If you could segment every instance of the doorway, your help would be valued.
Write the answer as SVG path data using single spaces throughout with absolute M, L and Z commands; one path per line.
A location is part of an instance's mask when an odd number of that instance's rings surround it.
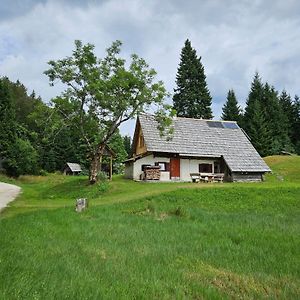
M 173 157 L 171 158 L 170 159 L 170 179 L 173 180 L 179 180 L 180 178 L 180 158 Z

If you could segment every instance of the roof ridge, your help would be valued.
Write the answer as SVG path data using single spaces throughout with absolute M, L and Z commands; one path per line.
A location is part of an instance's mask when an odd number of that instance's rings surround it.
M 174 119 L 172 120 L 181 119 L 190 120 L 203 121 L 220 122 L 224 122 L 237 123 L 237 121 L 225 120 L 206 119 L 193 118 L 189 117 L 182 117 L 176 116 L 172 118 Z M 138 115 L 143 115 L 147 117 L 147 116 L 152 117 L 156 117 L 152 114 L 148 113 L 141 113 Z

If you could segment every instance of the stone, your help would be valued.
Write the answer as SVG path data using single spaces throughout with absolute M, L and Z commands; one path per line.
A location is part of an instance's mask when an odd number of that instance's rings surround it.
M 76 206 L 75 211 L 77 212 L 81 212 L 87 208 L 88 206 L 88 202 L 86 198 L 80 198 L 76 200 Z

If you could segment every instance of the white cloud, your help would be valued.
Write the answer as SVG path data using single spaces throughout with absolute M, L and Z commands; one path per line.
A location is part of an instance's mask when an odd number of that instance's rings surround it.
M 213 107 L 215 116 L 219 117 L 228 89 L 233 87 L 241 103 L 245 101 L 254 72 L 258 70 L 263 78 L 278 89 L 286 88 L 291 94 L 299 93 L 298 79 L 297 75 L 300 65 L 300 29 L 299 22 L 300 4 L 297 0 L 278 1 L 236 1 L 232 0 L 226 1 L 170 1 L 115 0 L 103 1 L 27 1 L 26 10 L 22 5 L 9 7 L 10 1 L 6 3 L 5 16 L 0 14 L 0 75 L 5 75 L 14 80 L 18 79 L 28 87 L 29 91 L 33 89 L 47 101 L 58 94 L 62 87 L 50 88 L 43 72 L 47 67 L 47 60 L 61 58 L 71 54 L 74 39 L 78 39 L 95 44 L 97 53 L 100 57 L 113 40 L 119 39 L 124 42 L 124 55 L 128 58 L 130 53 L 135 52 L 146 59 L 158 72 L 159 76 L 165 83 L 169 91 L 173 92 L 175 77 L 181 49 L 186 38 L 191 39 L 193 45 L 201 56 L 206 71 L 208 84 L 214 100 Z M 122 128 L 122 132 L 132 132 L 132 122 Z

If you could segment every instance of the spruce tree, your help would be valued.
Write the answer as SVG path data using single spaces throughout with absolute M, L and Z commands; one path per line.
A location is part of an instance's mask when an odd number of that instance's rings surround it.
M 16 126 L 14 110 L 13 101 L 9 87 L 9 83 L 7 78 L 0 78 L 0 158 L 6 158 L 9 154 L 9 150 L 15 142 L 16 138 Z
M 294 109 L 293 102 L 290 95 L 285 91 L 287 90 L 283 90 L 279 98 L 279 104 L 280 104 L 283 115 L 284 122 L 286 123 L 285 126 L 287 129 L 288 135 L 291 140 L 292 138 L 292 129 L 294 125 L 295 120 L 294 119 Z
M 283 111 L 282 107 L 279 102 L 278 93 L 273 86 L 270 86 L 267 82 L 264 87 L 264 94 L 262 100 L 262 106 L 265 117 L 267 122 L 271 137 L 271 154 L 279 154 L 283 150 L 291 151 L 292 150 L 291 146 L 291 142 L 288 133 L 288 120 L 286 115 Z
M 252 106 L 253 112 L 251 121 L 248 125 L 248 128 L 247 133 L 249 136 L 253 145 L 259 153 L 262 156 L 266 156 L 270 154 L 270 134 L 268 129 L 268 125 L 265 119 L 265 117 L 260 103 L 258 100 L 254 100 L 252 104 Z
M 262 103 L 263 93 L 263 85 L 260 77 L 258 73 L 256 72 L 252 82 L 251 85 L 251 89 L 248 96 L 246 103 L 245 111 L 243 119 L 243 127 L 248 134 L 255 110 L 255 106 L 254 105 L 255 101 L 260 101 L 258 102 Z
M 226 120 L 237 121 L 239 124 L 241 120 L 241 110 L 240 106 L 239 106 L 233 89 L 231 89 L 230 91 L 229 89 L 227 96 L 227 100 L 222 109 L 223 113 L 222 114 L 222 120 Z
M 300 100 L 298 96 L 296 94 L 293 103 L 293 124 L 291 136 L 292 140 L 293 143 L 297 154 L 300 155 Z
M 201 62 L 201 57 L 197 57 L 196 50 L 191 47 L 191 42 L 187 39 L 181 53 L 181 58 L 176 77 L 176 82 L 177 88 L 174 89 L 173 104 L 178 116 L 185 117 L 211 119 L 213 117 L 211 107 L 212 100 L 206 81 L 206 77 L 204 72 L 204 68 Z
M 123 138 L 123 141 L 125 149 L 127 154 L 127 158 L 130 158 L 132 150 L 131 149 L 131 137 L 127 135 L 126 134 Z

